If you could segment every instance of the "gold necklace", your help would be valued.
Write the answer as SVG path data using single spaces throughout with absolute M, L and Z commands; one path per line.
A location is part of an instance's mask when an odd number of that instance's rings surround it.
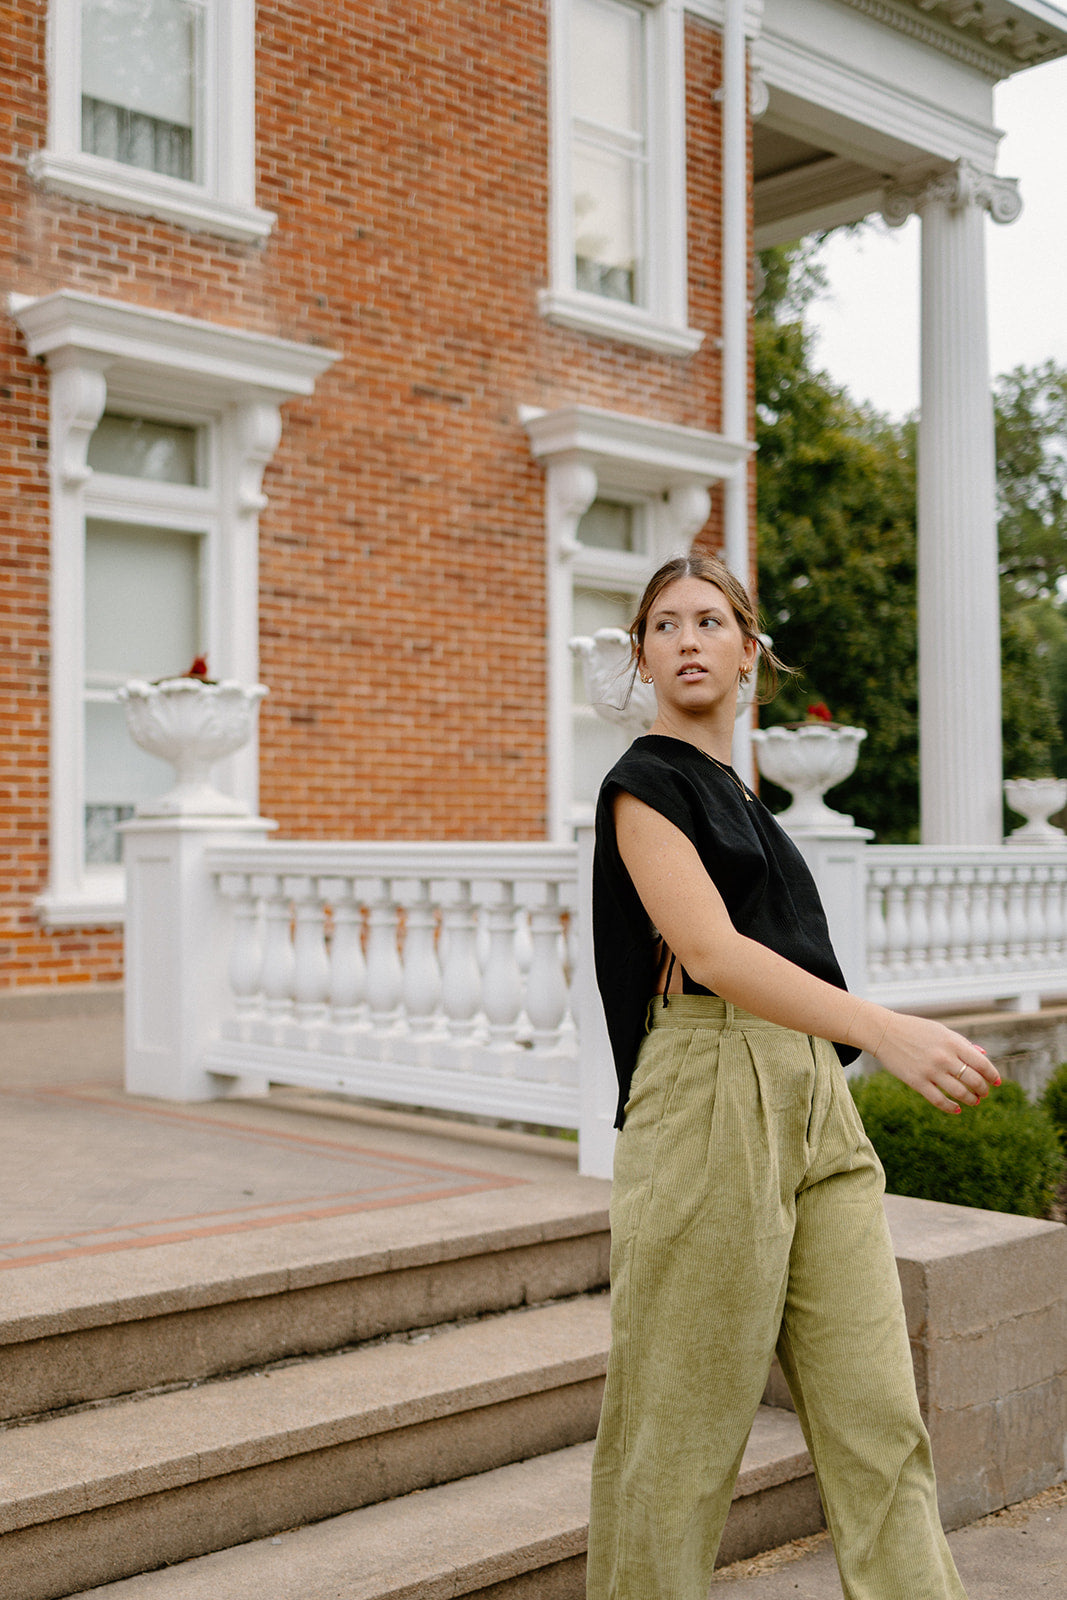
M 752 802 L 754 797 L 746 788 L 730 766 L 696 746 L 705 757 L 727 776 L 729 777 L 746 801 Z

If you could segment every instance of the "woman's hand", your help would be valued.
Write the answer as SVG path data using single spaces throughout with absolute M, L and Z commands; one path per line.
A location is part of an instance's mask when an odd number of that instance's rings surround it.
M 958 1114 L 964 1105 L 975 1106 L 1001 1081 L 996 1069 L 982 1050 L 951 1029 L 932 1019 L 886 1011 L 883 1035 L 872 1052 L 886 1070 L 915 1090 L 941 1111 Z

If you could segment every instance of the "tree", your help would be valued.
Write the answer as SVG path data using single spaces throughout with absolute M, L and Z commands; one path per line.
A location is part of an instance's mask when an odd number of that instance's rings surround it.
M 811 701 L 825 700 L 836 719 L 867 727 L 868 735 L 854 776 L 835 790 L 830 802 L 873 829 L 881 842 L 905 842 L 918 838 L 918 748 L 914 420 L 896 423 L 861 405 L 811 364 L 811 338 L 803 325 L 803 310 L 822 285 L 816 240 L 763 253 L 764 278 L 755 320 L 760 600 L 778 653 L 798 669 L 764 717 L 770 722 L 800 719 Z M 1032 370 L 1020 368 L 998 380 L 996 395 L 1001 553 L 1004 766 L 1010 777 L 1067 772 L 1067 621 L 1056 584 L 1067 575 L 1067 371 L 1048 363 Z M 771 806 L 786 797 L 767 784 Z
M 796 293 L 778 250 L 769 264 L 755 324 L 758 467 L 759 597 L 777 652 L 799 672 L 785 684 L 766 721 L 799 720 L 809 702 L 825 700 L 836 720 L 864 725 L 869 731 L 855 775 L 835 790 L 831 801 L 887 842 L 916 837 L 918 782 L 915 589 L 914 458 L 906 432 L 861 406 L 810 364 L 810 336 L 796 316 Z M 810 251 L 800 250 L 797 274 L 812 286 Z M 774 806 L 779 792 L 767 785 L 768 798 Z

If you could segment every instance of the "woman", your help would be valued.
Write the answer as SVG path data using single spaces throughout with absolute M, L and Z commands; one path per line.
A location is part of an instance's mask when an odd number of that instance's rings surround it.
M 651 578 L 631 632 L 636 671 L 656 689 L 657 719 L 607 775 L 598 808 L 593 900 L 597 971 L 620 1082 L 619 1134 L 612 1199 L 612 1347 L 594 1465 L 588 1575 L 589 1600 L 704 1600 L 748 1433 L 777 1350 L 811 1452 L 847 1600 L 966 1600 L 938 1519 L 929 1441 L 918 1410 L 900 1290 L 882 1206 L 883 1174 L 854 1107 L 842 1068 L 863 1049 L 946 1113 L 977 1103 L 999 1079 L 982 1051 L 936 1021 L 898 1014 L 846 992 L 813 880 L 796 848 L 729 765 L 738 688 L 756 669 L 760 648 L 756 615 L 742 584 L 715 558 L 692 556 L 670 562 Z

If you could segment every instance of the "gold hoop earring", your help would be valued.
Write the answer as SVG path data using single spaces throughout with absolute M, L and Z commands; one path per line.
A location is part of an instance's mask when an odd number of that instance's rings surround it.
M 652 677 L 644 674 L 639 674 L 640 680 L 643 684 L 648 685 L 652 683 L 653 681 Z

